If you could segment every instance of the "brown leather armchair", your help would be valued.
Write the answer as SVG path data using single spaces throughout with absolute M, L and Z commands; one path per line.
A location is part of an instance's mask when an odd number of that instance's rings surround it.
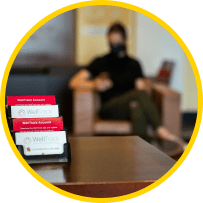
M 87 87 L 76 87 L 73 92 L 73 117 L 74 125 L 73 127 L 75 135 L 90 134 L 88 135 L 97 134 L 130 134 L 132 129 L 131 122 L 125 121 L 101 120 L 98 116 L 98 111 L 100 107 L 100 100 L 98 92 L 91 88 Z M 152 82 L 148 79 L 146 80 L 147 86 L 147 92 L 152 98 L 160 113 L 162 121 L 162 125 L 169 129 L 174 135 L 180 136 L 181 124 L 180 101 L 180 94 L 169 87 L 161 83 L 156 83 Z
M 73 126 L 74 136 L 86 136 L 110 134 L 119 135 L 130 135 L 132 132 L 132 126 L 130 121 L 124 121 L 104 120 L 100 119 L 98 115 L 98 111 L 100 107 L 100 98 L 98 93 L 95 89 L 88 87 L 78 87 L 73 90 Z M 170 130 L 170 132 L 179 137 L 181 133 L 181 123 L 180 100 L 180 94 L 172 89 L 167 85 L 162 83 L 154 82 L 150 79 L 146 79 L 145 81 L 147 85 L 147 90 L 146 90 L 153 100 L 159 111 L 161 116 L 163 126 Z M 169 140 L 169 142 L 175 143 L 176 147 L 172 146 L 168 151 L 168 155 L 173 156 L 178 153 L 182 153 L 184 146 L 180 143 L 173 139 L 174 140 Z M 168 140 L 166 145 L 168 146 Z

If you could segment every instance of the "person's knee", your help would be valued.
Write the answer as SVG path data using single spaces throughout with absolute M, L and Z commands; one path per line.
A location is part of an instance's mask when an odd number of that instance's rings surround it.
M 136 101 L 132 101 L 129 103 L 129 107 L 135 109 L 139 107 L 139 103 Z

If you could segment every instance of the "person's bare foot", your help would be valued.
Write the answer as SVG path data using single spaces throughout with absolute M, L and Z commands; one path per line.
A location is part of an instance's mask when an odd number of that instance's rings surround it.
M 181 138 L 170 133 L 165 127 L 161 126 L 157 128 L 156 133 L 158 137 L 166 140 L 173 141 L 183 146 L 184 151 L 187 146 L 187 143 L 182 139 Z

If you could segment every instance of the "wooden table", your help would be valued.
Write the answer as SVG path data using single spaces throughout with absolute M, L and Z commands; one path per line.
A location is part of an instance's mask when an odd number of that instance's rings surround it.
M 137 136 L 115 136 L 111 137 L 69 137 L 69 141 L 71 145 L 71 163 L 43 164 L 30 165 L 36 172 L 46 180 L 56 186 L 66 191 L 83 196 L 94 197 L 113 197 L 128 194 L 139 190 L 149 185 L 164 175 L 175 164 L 174 160 Z

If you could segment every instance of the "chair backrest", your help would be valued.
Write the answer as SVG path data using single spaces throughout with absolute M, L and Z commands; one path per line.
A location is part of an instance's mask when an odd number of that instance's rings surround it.
M 171 74 L 174 68 L 174 62 L 172 61 L 164 61 L 158 73 L 157 80 L 159 82 L 160 82 L 164 83 L 169 84 L 171 76 Z

